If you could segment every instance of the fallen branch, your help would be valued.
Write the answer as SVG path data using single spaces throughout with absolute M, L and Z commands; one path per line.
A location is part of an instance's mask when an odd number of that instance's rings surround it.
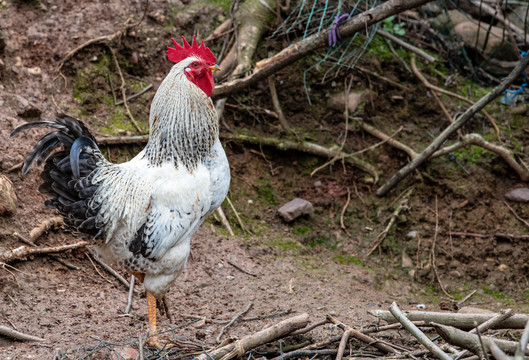
M 379 350 L 387 354 L 391 354 L 396 353 L 395 349 L 373 338 L 342 323 L 336 319 L 329 315 L 326 317 L 329 322 L 331 322 L 339 327 L 350 335 L 363 342 L 369 345 L 373 346 Z M 343 355 L 343 351 L 345 348 L 345 344 L 343 344 L 343 348 L 339 349 L 338 354 L 339 354 Z M 342 337 L 340 342 L 343 342 L 344 337 Z
M 455 122 L 450 125 L 418 156 L 392 176 L 386 183 L 377 190 L 377 195 L 383 196 L 397 184 L 401 180 L 409 174 L 429 158 L 435 151 L 439 149 L 452 133 L 456 131 L 471 119 L 473 115 L 485 107 L 489 103 L 503 93 L 506 88 L 510 85 L 529 64 L 529 56 L 524 56 L 519 62 L 513 71 L 497 86 L 489 93 L 483 97 L 463 113 Z
M 275 138 L 263 137 L 255 137 L 241 134 L 221 133 L 221 138 L 225 140 L 240 141 L 260 145 L 271 146 L 283 151 L 294 150 L 318 156 L 331 158 L 336 157 L 342 157 L 348 163 L 368 173 L 374 178 L 374 183 L 378 182 L 378 173 L 374 167 L 374 166 L 350 154 L 339 152 L 331 148 L 326 148 L 318 144 L 307 142 L 297 142 Z
M 330 31 L 332 31 L 332 25 L 330 27 L 316 34 L 307 37 L 289 46 L 270 58 L 265 59 L 257 63 L 252 74 L 243 78 L 234 80 L 216 87 L 212 95 L 213 99 L 223 98 L 232 93 L 239 91 L 264 79 L 276 72 L 319 49 L 326 48 Z M 433 0 L 390 0 L 368 10 L 350 19 L 341 25 L 339 29 L 340 35 L 344 38 L 349 37 L 388 17 L 422 5 Z
M 479 356 L 482 356 L 482 352 L 480 338 L 478 335 L 469 333 L 450 326 L 446 326 L 438 324 L 432 323 L 437 332 L 444 340 L 453 345 L 461 347 L 466 349 Z M 486 352 L 490 352 L 490 342 L 493 341 L 503 352 L 514 354 L 518 347 L 518 343 L 511 341 L 503 340 L 489 337 L 481 336 L 481 340 Z M 525 349 L 525 355 L 529 355 L 529 349 Z
M 27 341 L 39 341 L 37 342 L 45 341 L 45 339 L 38 337 L 26 334 L 21 332 L 4 326 L 0 326 L 0 335 L 1 335 L 12 338 L 16 340 Z
M 476 324 L 480 324 L 500 314 L 497 313 L 481 314 L 446 313 L 438 312 L 410 311 L 405 314 L 410 321 L 424 321 L 428 325 L 434 323 L 452 326 L 464 330 L 470 330 L 474 328 Z M 529 315 L 523 314 L 516 314 L 511 317 L 493 326 L 492 329 L 523 329 L 525 325 L 529 320 Z M 367 313 L 390 323 L 398 322 L 388 310 L 371 310 Z
M 454 360 L 436 345 L 421 331 L 405 316 L 394 301 L 389 310 L 394 317 L 402 324 L 404 328 L 410 332 L 415 338 L 433 354 L 438 358 L 442 360 Z
M 485 332 L 495 326 L 499 323 L 514 315 L 514 311 L 512 309 L 508 309 L 503 311 L 499 314 L 486 321 L 482 323 L 478 326 L 470 331 L 471 334 L 477 333 L 478 335 Z M 457 353 L 455 358 L 458 359 L 462 358 L 467 352 L 467 349 Z
M 241 357 L 248 351 L 256 347 L 270 342 L 287 335 L 297 329 L 304 328 L 309 323 L 309 315 L 305 313 L 300 315 L 287 319 L 260 331 L 254 334 L 248 335 L 233 343 L 228 344 L 220 348 L 206 352 L 197 357 L 197 360 L 216 360 L 220 359 L 225 360 L 229 360 L 235 357 Z
M 26 259 L 28 256 L 33 255 L 43 254 L 56 253 L 79 248 L 88 245 L 88 242 L 84 241 L 80 241 L 73 244 L 56 246 L 52 247 L 33 247 L 21 246 L 12 250 L 5 251 L 2 253 L 0 253 L 0 263 L 10 263 L 12 262 Z
M 29 241 L 33 242 L 45 233 L 51 229 L 55 229 L 63 225 L 64 223 L 63 218 L 61 217 L 53 217 L 44 221 L 31 230 L 29 234 L 30 238 Z

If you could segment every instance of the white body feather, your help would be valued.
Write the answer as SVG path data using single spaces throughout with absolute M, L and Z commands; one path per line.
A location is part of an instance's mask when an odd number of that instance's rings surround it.
M 104 228 L 105 238 L 97 247 L 99 254 L 108 261 L 115 261 L 130 271 L 145 273 L 144 288 L 160 299 L 185 267 L 190 250 L 190 239 L 204 219 L 221 204 L 228 192 L 230 177 L 228 161 L 218 137 L 218 120 L 211 99 L 185 77 L 184 68 L 195 59 L 189 58 L 176 64 L 158 89 L 151 107 L 150 122 L 151 132 L 149 142 L 145 149 L 129 162 L 118 164 L 101 161 L 91 182 L 99 186 L 91 202 L 94 208 L 99 207 L 97 222 Z M 138 234 L 144 236 L 143 244 L 148 248 L 146 255 L 131 251 L 131 242 L 137 241 Z

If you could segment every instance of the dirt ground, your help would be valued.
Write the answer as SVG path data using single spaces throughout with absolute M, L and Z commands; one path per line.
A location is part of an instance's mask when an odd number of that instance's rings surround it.
M 248 230 L 242 231 L 230 206 L 223 207 L 237 235 L 232 238 L 214 217 L 209 218 L 194 237 L 187 269 L 168 294 L 174 324 L 161 317 L 161 330 L 183 326 L 170 333 L 208 347 L 213 344 L 222 326 L 218 321 L 230 320 L 253 302 L 247 317 L 268 315 L 288 311 L 290 315 L 307 312 L 314 323 L 331 314 L 359 329 L 377 322 L 365 311 L 388 307 L 394 300 L 404 309 L 414 309 L 419 302 L 431 310 L 454 310 L 454 303 L 442 292 L 438 280 L 457 301 L 474 290 L 478 292 L 464 304 L 495 310 L 508 307 L 527 312 L 529 301 L 527 240 L 519 237 L 528 231 L 504 204 L 504 194 L 510 189 L 525 186 L 497 155 L 487 152 L 461 152 L 457 162 L 441 157 L 422 168 L 382 199 L 374 194 L 379 185 L 359 170 L 338 162 L 310 176 L 310 172 L 328 160 L 304 154 L 228 141 L 226 147 L 233 179 L 229 196 Z M 52 119 L 60 110 L 79 117 L 99 136 L 135 134 L 123 110 L 106 101 L 120 83 L 105 46 L 96 44 L 80 52 L 65 64 L 61 77 L 55 70 L 66 52 L 90 39 L 117 32 L 129 18 L 141 19 L 143 1 L 0 1 L 0 169 L 13 182 L 18 200 L 17 214 L 0 219 L 0 252 L 22 245 L 11 233 L 28 234 L 37 224 L 55 215 L 43 205 L 45 198 L 38 192 L 39 178 L 35 168 L 24 178 L 14 167 L 22 161 L 43 131 L 26 132 L 10 140 L 9 133 L 18 125 L 39 119 Z M 1 359 L 108 358 L 114 349 L 124 344 L 134 345 L 145 331 L 147 308 L 141 285 L 137 285 L 130 316 L 123 316 L 129 290 L 88 258 L 84 248 L 59 254 L 60 258 L 80 269 L 73 270 L 47 256 L 35 256 L 0 269 L 0 324 L 46 339 L 44 343 L 14 341 L 0 336 Z M 171 66 L 164 54 L 171 37 L 198 35 L 205 37 L 228 16 L 225 8 L 197 2 L 152 0 L 144 22 L 116 46 L 131 95 L 152 82 L 155 90 Z M 409 95 L 386 84 L 355 76 L 354 88 L 370 88 L 379 95 L 356 114 L 392 134 L 400 124 L 405 127 L 398 139 L 419 150 L 431 141 L 425 130 L 438 134 L 444 128 L 443 115 L 415 78 L 398 70 L 398 61 L 383 60 L 366 64 L 418 90 Z M 344 132 L 343 118 L 325 105 L 328 97 L 342 85 L 313 79 L 313 106 L 308 106 L 302 79 L 304 61 L 277 73 L 278 90 L 287 118 L 308 140 L 329 145 L 341 143 Z M 229 99 L 221 131 L 238 130 L 266 136 L 282 136 L 276 120 L 264 116 L 258 109 L 272 109 L 265 82 Z M 520 156 L 525 157 L 524 145 L 529 139 L 526 116 L 520 119 L 497 103 L 489 107 L 505 134 L 507 144 L 521 144 Z M 408 161 L 406 156 L 383 144 L 363 157 L 378 167 L 383 182 Z M 286 225 L 276 214 L 278 207 L 297 196 L 312 201 L 316 213 Z M 372 256 L 367 256 L 403 195 L 412 186 L 413 192 L 406 207 L 396 219 L 396 224 Z M 242 337 L 289 315 L 278 318 L 237 322 L 222 337 Z M 344 149 L 354 153 L 379 142 L 357 128 L 350 131 Z M 155 91 L 151 90 L 130 105 L 141 126 L 146 129 L 148 108 Z M 38 246 L 74 243 L 78 238 L 61 229 L 38 238 Z M 102 147 L 112 161 L 125 161 L 141 149 L 141 145 Z M 339 333 L 328 325 L 311 334 L 315 341 Z M 509 204 L 521 218 L 529 218 L 527 205 L 513 202 Z M 477 121 L 462 131 L 471 132 L 491 127 Z M 468 234 L 490 235 L 499 233 L 515 235 L 510 237 L 474 236 Z M 207 318 L 206 324 L 188 323 L 199 318 Z M 218 52 L 221 43 L 207 44 Z M 460 105 L 446 100 L 452 110 Z M 448 235 L 452 232 L 468 233 L 464 236 Z M 431 257 L 435 238 L 435 262 Z M 342 217 L 347 233 L 340 226 Z

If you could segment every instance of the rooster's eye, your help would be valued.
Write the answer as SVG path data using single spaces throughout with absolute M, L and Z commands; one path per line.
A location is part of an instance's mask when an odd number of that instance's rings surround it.
M 192 65 L 193 68 L 198 68 L 199 66 L 200 65 L 196 62 L 192 63 Z

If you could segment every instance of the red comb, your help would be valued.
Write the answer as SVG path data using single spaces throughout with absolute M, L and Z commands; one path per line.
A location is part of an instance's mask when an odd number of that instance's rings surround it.
M 177 63 L 184 59 L 188 57 L 193 56 L 197 57 L 205 61 L 207 64 L 212 65 L 216 64 L 216 59 L 212 52 L 207 48 L 206 48 L 202 40 L 200 47 L 197 42 L 195 35 L 191 46 L 182 35 L 183 46 L 179 45 L 172 37 L 171 40 L 173 41 L 175 48 L 167 47 L 168 59 L 173 62 Z

